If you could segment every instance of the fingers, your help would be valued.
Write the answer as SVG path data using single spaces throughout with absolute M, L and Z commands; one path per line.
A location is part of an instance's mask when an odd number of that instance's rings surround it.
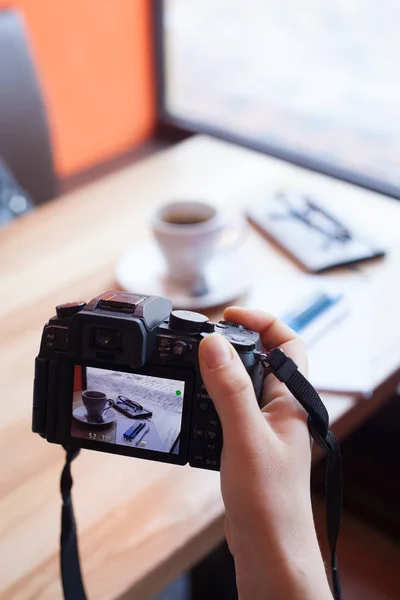
M 224 311 L 224 318 L 229 321 L 237 322 L 249 329 L 256 331 L 260 334 L 262 341 L 267 350 L 277 347 L 281 347 L 285 354 L 293 359 L 303 374 L 307 375 L 307 354 L 303 342 L 292 329 L 277 318 L 269 314 L 262 311 L 251 310 L 239 307 L 230 307 Z M 300 406 L 297 407 L 293 398 L 289 393 L 285 385 L 276 378 L 270 375 L 266 380 L 264 387 L 262 406 L 268 405 L 267 411 L 272 409 L 272 402 L 284 399 L 301 412 Z
M 249 329 L 259 333 L 266 349 L 269 350 L 276 347 L 281 347 L 287 355 L 293 359 L 303 373 L 307 371 L 307 356 L 303 342 L 293 330 L 275 316 L 259 310 L 251 310 L 240 307 L 228 307 L 224 313 L 224 318 L 229 321 L 237 322 Z
M 224 439 L 251 439 L 262 421 L 260 417 L 260 410 L 254 392 L 251 380 L 234 348 L 221 336 L 216 333 L 207 337 L 201 342 L 199 350 L 199 357 L 202 379 L 209 394 L 213 401 L 221 422 L 224 434 Z

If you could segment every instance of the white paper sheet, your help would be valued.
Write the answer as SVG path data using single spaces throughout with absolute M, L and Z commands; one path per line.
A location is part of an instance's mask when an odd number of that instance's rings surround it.
M 359 393 L 366 395 L 372 394 L 373 384 L 371 365 L 372 358 L 371 345 L 372 301 L 368 284 L 360 280 L 356 281 L 343 278 L 326 278 L 322 276 L 299 276 L 294 278 L 273 279 L 274 281 L 258 281 L 248 298 L 246 305 L 252 308 L 261 308 L 282 317 L 297 306 L 302 299 L 315 291 L 338 292 L 343 294 L 342 307 L 336 307 L 336 316 L 326 314 L 316 318 L 312 325 L 313 335 L 305 328 L 301 334 L 308 348 L 309 354 L 309 379 L 317 389 L 327 391 Z

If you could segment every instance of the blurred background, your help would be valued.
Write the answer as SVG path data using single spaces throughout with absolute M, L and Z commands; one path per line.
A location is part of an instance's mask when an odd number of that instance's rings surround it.
M 0 4 L 0 42 L 1 46 L 0 97 L 0 116 L 1 130 L 0 155 L 35 203 L 46 201 L 76 182 L 77 176 L 132 150 L 151 137 L 156 124 L 150 3 L 145 0 L 130 2 L 122 0 L 115 4 L 90 1 L 84 3 L 48 2 L 48 0 L 12 2 L 2 0 Z
M 4 267 L 4 279 L 14 282 L 8 297 L 20 297 L 16 283 L 27 252 L 40 264 L 32 238 L 31 223 L 41 232 L 41 220 L 26 222 L 26 229 L 11 229 L 25 213 L 37 213 L 47 218 L 40 205 L 52 206 L 59 196 L 68 204 L 69 196 L 108 175 L 115 174 L 202 132 L 304 168 L 356 185 L 354 189 L 375 191 L 395 201 L 400 199 L 400 85 L 398 75 L 400 56 L 400 4 L 394 0 L 299 1 L 291 0 L 163 0 L 69 0 L 0 0 L 0 237 L 0 257 L 4 266 L 16 247 L 3 245 L 18 231 L 15 268 Z M 382 407 L 343 442 L 346 487 L 345 506 L 357 523 L 347 531 L 348 554 L 344 553 L 349 599 L 390 600 L 400 599 L 397 577 L 400 531 L 399 451 L 400 411 L 396 388 L 400 382 L 397 363 Z M 156 600 L 232 599 L 236 597 L 233 566 L 226 545 L 222 545 L 162 593 Z M 371 580 L 364 579 L 366 567 L 350 549 L 353 535 L 371 548 L 377 543 Z M 380 240 L 399 241 L 400 233 L 392 220 L 379 220 Z M 82 196 L 73 196 L 71 219 L 79 235 L 80 204 L 88 197 L 85 191 Z M 392 300 L 399 297 L 400 262 L 395 264 L 388 294 Z M 323 489 L 322 474 L 316 467 L 314 475 L 315 495 Z M 15 324 L 10 325 L 10 339 L 24 334 Z M 123 248 L 119 240 L 109 256 L 119 255 Z M 23 282 L 35 288 L 34 275 Z M 56 293 L 49 293 L 49 303 L 55 303 Z M 356 204 L 355 221 L 362 212 Z M 59 286 L 66 295 L 67 281 Z M 101 278 L 90 280 L 94 288 Z M 100 207 L 109 206 L 100 197 Z M 180 181 L 181 172 L 172 173 Z
M 295 158 L 304 164 L 349 176 L 359 181 L 375 179 L 382 184 L 399 188 L 399 106 L 400 88 L 395 76 L 399 52 L 397 27 L 400 17 L 400 8 L 397 2 L 327 2 L 308 0 L 300 4 L 294 0 L 251 0 L 245 4 L 239 0 L 214 2 L 197 0 L 185 4 L 176 0 L 166 0 L 162 19 L 165 84 L 165 115 L 184 126 L 211 129 L 238 141 L 287 157 Z
M 316 2 L 308 0 L 300 6 L 292 0 L 281 2 L 252 0 L 245 5 L 237 0 L 179 2 L 175 0 L 155 1 L 146 0 L 74 3 L 20 0 L 1 0 L 1 47 L 0 116 L 2 127 L 0 156 L 35 203 L 51 198 L 56 190 L 65 191 L 156 147 L 197 131 L 205 131 L 398 197 L 400 191 L 399 138 L 400 88 L 395 75 L 400 52 L 397 30 L 400 8 L 397 2 Z M 33 129 L 42 149 L 34 170 L 25 157 L 31 152 Z M 47 181 L 32 183 L 30 172 L 39 170 Z M 49 153 L 52 159 L 54 179 L 51 186 Z M 21 115 L 29 116 L 29 125 L 21 126 Z

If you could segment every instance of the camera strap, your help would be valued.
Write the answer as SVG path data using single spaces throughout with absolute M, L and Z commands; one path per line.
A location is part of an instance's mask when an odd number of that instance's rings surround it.
M 329 429 L 329 416 L 327 410 L 320 397 L 312 385 L 299 371 L 295 362 L 290 358 L 278 347 L 266 353 L 259 353 L 260 360 L 266 370 L 267 375 L 272 372 L 288 389 L 308 414 L 308 425 L 310 434 L 319 447 L 327 453 L 325 481 L 326 523 L 328 540 L 331 556 L 331 574 L 333 593 L 335 600 L 341 600 L 342 596 L 338 570 L 336 548 L 341 518 L 342 496 L 342 470 L 340 446 L 336 437 Z
M 81 573 L 78 548 L 76 526 L 72 502 L 71 490 L 73 483 L 71 472 L 71 463 L 78 455 L 81 449 L 73 447 L 64 447 L 66 454 L 66 461 L 62 472 L 60 484 L 62 499 L 61 532 L 60 545 L 60 559 L 62 586 L 65 600 L 86 600 L 86 596 Z
M 327 454 L 325 485 L 326 517 L 328 539 L 331 555 L 331 573 L 333 593 L 335 600 L 341 600 L 341 590 L 337 563 L 336 548 L 341 518 L 342 490 L 342 474 L 340 446 L 335 436 L 329 429 L 329 416 L 325 406 L 315 389 L 305 377 L 299 372 L 297 366 L 293 360 L 285 355 L 281 349 L 276 348 L 266 353 L 259 353 L 259 359 L 266 371 L 267 375 L 272 372 L 279 380 L 283 382 L 292 394 L 308 413 L 308 425 L 311 436 L 315 441 Z M 61 477 L 62 512 L 61 529 L 61 570 L 62 584 L 65 600 L 87 600 L 82 579 L 79 559 L 76 526 L 72 503 L 71 491 L 73 482 L 71 474 L 71 463 L 78 456 L 80 449 L 73 447 L 65 447 L 66 453 L 66 460 Z

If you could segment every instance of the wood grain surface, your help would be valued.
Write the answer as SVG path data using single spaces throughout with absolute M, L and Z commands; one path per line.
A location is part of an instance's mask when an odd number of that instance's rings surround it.
M 149 236 L 148 218 L 157 203 L 179 198 L 203 198 L 233 212 L 242 207 L 256 194 L 287 185 L 312 188 L 317 192 L 332 194 L 352 212 L 361 216 L 369 232 L 385 238 L 390 250 L 386 260 L 363 266 L 355 276 L 368 276 L 381 307 L 371 332 L 377 381 L 381 383 L 396 371 L 400 364 L 396 307 L 400 262 L 400 204 L 343 183 L 204 136 L 198 136 L 175 147 L 44 206 L 0 232 L 0 372 L 1 392 L 0 453 L 2 460 L 0 488 L 0 596 L 1 600 L 56 599 L 61 597 L 58 564 L 60 509 L 59 478 L 63 462 L 63 449 L 48 443 L 30 432 L 34 356 L 38 350 L 42 327 L 60 302 L 83 298 L 87 300 L 114 285 L 115 262 L 126 247 Z M 121 598 L 150 599 L 178 574 L 195 563 L 223 538 L 223 509 L 217 473 L 86 451 L 74 464 L 74 497 L 84 577 L 90 600 Z M 344 436 L 388 396 L 387 392 L 367 400 L 344 395 L 323 394 L 335 429 Z M 256 234 L 251 234 L 257 259 L 266 273 L 298 271 L 296 267 Z M 214 311 L 211 315 L 215 319 L 221 314 Z

